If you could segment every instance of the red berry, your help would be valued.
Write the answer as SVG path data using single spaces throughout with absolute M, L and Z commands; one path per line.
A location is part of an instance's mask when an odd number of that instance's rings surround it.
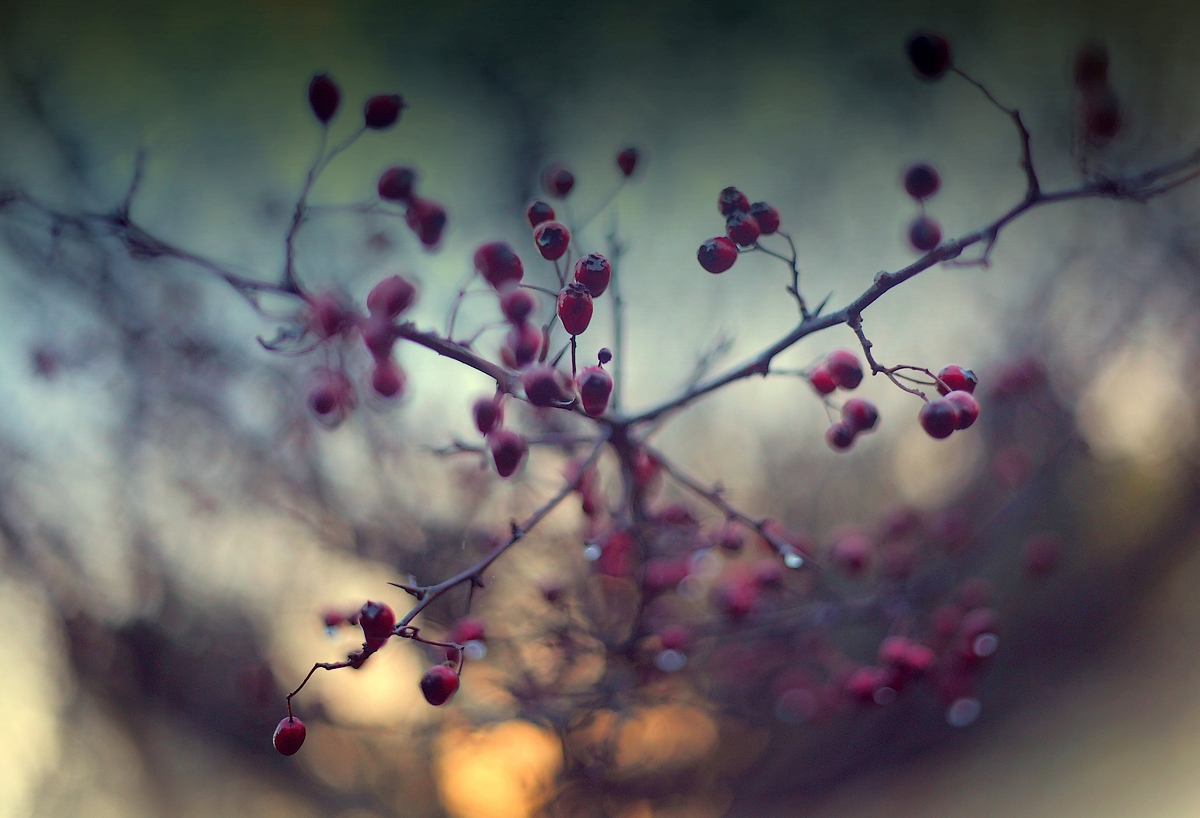
M 872 430 L 878 422 L 879 416 L 877 408 L 871 403 L 859 398 L 851 398 L 842 406 L 842 418 L 844 423 L 857 433 Z
M 827 429 L 825 435 L 825 439 L 828 445 L 836 451 L 842 451 L 848 449 L 853 444 L 855 436 L 855 429 L 845 422 L 836 422 Z
M 811 369 L 808 375 L 809 380 L 814 389 L 821 395 L 826 395 L 830 394 L 836 390 L 837 384 L 830 370 L 826 364 L 821 364 Z
M 612 377 L 600 366 L 586 368 L 580 371 L 577 377 L 577 381 L 580 397 L 585 413 L 592 417 L 598 417 L 606 411 L 608 403 L 613 387 Z
M 515 284 L 523 278 L 523 265 L 519 257 L 507 242 L 497 241 L 481 245 L 476 251 L 473 259 L 475 268 L 485 280 L 497 290 L 502 290 Z
M 616 159 L 617 166 L 625 177 L 629 177 L 634 173 L 639 157 L 639 153 L 637 149 L 633 147 L 627 147 L 618 153 Z
M 761 229 L 754 217 L 747 212 L 735 212 L 727 218 L 727 235 L 738 245 L 745 247 L 754 245 L 761 233 Z
M 396 620 L 394 612 L 387 604 L 380 602 L 368 601 L 361 607 L 358 618 L 368 647 L 378 649 L 383 646 L 392 635 Z
M 959 416 L 958 409 L 945 398 L 939 398 L 927 402 L 922 407 L 918 415 L 919 422 L 928 435 L 936 439 L 943 439 L 950 436 L 957 427 L 959 422 Z
M 307 323 L 310 331 L 323 341 L 345 333 L 353 326 L 353 317 L 351 312 L 337 295 L 327 292 L 309 298 Z
M 374 358 L 378 360 L 389 358 L 396 339 L 395 328 L 392 323 L 381 315 L 371 315 L 360 322 L 360 329 L 364 343 Z
M 873 544 L 869 538 L 861 534 L 847 534 L 836 540 L 831 551 L 831 558 L 834 565 L 849 576 L 856 577 L 864 573 L 870 565 L 873 548 Z
M 539 224 L 533 231 L 534 242 L 539 252 L 545 259 L 553 261 L 562 257 L 568 249 L 570 238 L 570 233 L 565 225 L 556 221 L 547 221 Z
M 612 352 L 607 348 L 601 348 L 597 353 L 597 359 L 599 364 L 602 365 L 608 364 L 613 358 Z
M 937 247 L 941 241 L 941 231 L 937 222 L 926 216 L 920 216 L 911 223 L 908 236 L 910 244 L 918 251 L 927 252 Z
M 1086 91 L 1082 103 L 1082 117 L 1085 140 L 1095 145 L 1103 145 L 1116 136 L 1122 124 L 1120 105 L 1114 91 L 1106 85 Z
M 419 684 L 422 692 L 427 701 L 434 706 L 439 706 L 445 704 L 459 688 L 459 678 L 457 673 L 451 668 L 444 665 L 437 665 L 428 669 L 422 677 Z
M 416 178 L 415 172 L 412 168 L 395 166 L 387 169 L 378 178 L 377 189 L 378 195 L 385 200 L 407 203 L 412 200 Z
M 587 287 L 577 282 L 573 282 L 560 291 L 557 302 L 557 314 L 568 334 L 574 336 L 582 334 L 587 328 L 592 317 L 593 309 L 592 297 Z
M 473 404 L 472 411 L 475 424 L 480 433 L 486 436 L 503 422 L 503 409 L 498 397 L 481 397 Z
M 575 180 L 572 173 L 560 165 L 555 164 L 548 167 L 542 172 L 541 180 L 542 186 L 547 194 L 561 198 L 568 195 L 574 186 Z
M 465 617 L 457 622 L 453 627 L 447 637 L 447 641 L 458 643 L 464 643 L 472 641 L 483 641 L 485 637 L 485 629 L 481 620 L 473 617 Z
M 937 193 L 940 187 L 940 177 L 936 170 L 931 165 L 924 163 L 919 163 L 909 167 L 905 173 L 903 182 L 905 190 L 911 197 L 919 201 L 930 197 Z
M 528 401 L 535 406 L 543 408 L 569 405 L 573 398 L 573 385 L 565 374 L 551 366 L 543 364 L 530 368 L 522 375 L 521 382 Z
M 308 397 L 308 406 L 324 423 L 336 423 L 354 404 L 353 386 L 343 372 L 322 367 L 314 372 L 314 382 Z
M 732 215 L 736 212 L 748 212 L 750 207 L 750 203 L 747 197 L 733 186 L 723 189 L 720 193 L 718 199 L 718 206 L 720 213 L 724 216 L 728 217 Z
M 591 253 L 577 260 L 574 269 L 574 277 L 577 282 L 585 286 L 593 298 L 599 297 L 605 292 L 609 284 L 611 276 L 611 265 L 606 257 L 598 253 Z
M 944 400 L 952 404 L 958 413 L 958 422 L 956 427 L 959 431 L 968 428 L 977 420 L 979 413 L 979 406 L 975 398 L 969 393 L 965 391 L 952 391 L 945 396 Z
M 405 104 L 402 97 L 398 94 L 373 95 L 364 105 L 364 125 L 370 129 L 381 130 L 389 128 L 396 123 Z
M 917 32 L 910 36 L 906 44 L 906 52 L 913 67 L 920 77 L 930 80 L 939 79 L 951 66 L 951 48 L 945 37 L 932 32 Z
M 1105 46 L 1095 41 L 1082 46 L 1075 57 L 1073 74 L 1076 87 L 1085 91 L 1106 84 L 1109 61 L 1109 56 Z
M 847 350 L 842 349 L 833 351 L 827 356 L 825 364 L 837 385 L 848 390 L 853 390 L 860 384 L 863 378 L 863 370 L 856 356 Z
M 427 247 L 432 247 L 439 242 L 447 220 L 446 211 L 441 205 L 431 200 L 416 198 L 410 202 L 405 215 L 406 224 L 416 233 L 421 243 Z
M 555 213 L 551 205 L 541 200 L 533 200 L 527 205 L 526 212 L 526 217 L 532 229 L 543 222 L 555 219 Z
M 726 237 L 722 236 L 712 238 L 704 242 L 698 250 L 697 257 L 700 264 L 706 271 L 715 274 L 723 273 L 732 267 L 738 258 L 738 250 L 733 241 Z
M 506 366 L 515 369 L 520 369 L 529 365 L 538 357 L 543 341 L 543 334 L 541 330 L 529 324 L 520 324 L 512 328 L 506 335 L 504 344 L 501 349 L 501 356 Z
M 293 755 L 301 748 L 306 736 L 306 728 L 302 721 L 289 715 L 279 722 L 274 732 L 273 739 L 273 745 L 280 754 L 287 756 Z
M 397 398 L 402 394 L 406 381 L 405 373 L 396 363 L 387 358 L 377 358 L 371 374 L 371 386 L 378 395 L 385 398 Z
M 955 365 L 948 365 L 938 373 L 937 377 L 940 382 L 937 386 L 939 393 L 945 395 L 952 391 L 962 391 L 973 394 L 978 384 L 978 378 L 971 370 Z
M 755 219 L 760 229 L 762 235 L 769 235 L 775 233 L 778 229 L 780 225 L 780 217 L 778 212 L 775 208 L 764 202 L 757 202 L 750 205 L 749 214 Z
M 517 469 L 528 450 L 528 446 L 524 438 L 508 429 L 499 429 L 493 431 L 488 437 L 488 444 L 498 473 L 503 479 L 511 476 Z
M 326 74 L 317 74 L 311 79 L 308 91 L 310 107 L 317 119 L 323 124 L 327 124 L 334 116 L 340 103 L 340 90 L 330 76 Z
M 393 319 L 408 309 L 414 303 L 416 296 L 416 289 L 414 285 L 400 275 L 393 275 L 378 282 L 369 293 L 366 300 L 368 311 L 373 315 L 377 315 L 389 320 Z
M 527 289 L 511 289 L 500 296 L 500 308 L 502 313 L 511 324 L 523 324 L 530 316 L 536 307 L 536 301 L 534 297 Z

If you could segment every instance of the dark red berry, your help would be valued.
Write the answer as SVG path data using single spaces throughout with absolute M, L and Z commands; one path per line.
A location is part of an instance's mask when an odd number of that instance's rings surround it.
M 416 176 L 415 171 L 411 168 L 397 166 L 388 168 L 380 175 L 377 186 L 377 190 L 380 197 L 386 200 L 407 203 L 413 198 Z
M 700 264 L 706 271 L 715 274 L 723 273 L 732 267 L 736 261 L 738 256 L 737 247 L 731 239 L 722 236 L 712 238 L 704 242 L 698 250 L 697 257 Z
M 519 257 L 507 242 L 495 241 L 480 246 L 476 251 L 473 259 L 475 268 L 485 280 L 497 290 L 502 290 L 513 286 L 523 278 L 523 265 Z
M 501 350 L 501 356 L 506 366 L 515 369 L 521 369 L 533 362 L 539 354 L 543 341 L 543 334 L 541 330 L 529 324 L 520 324 L 513 327 L 507 334 Z
M 825 365 L 836 384 L 844 389 L 853 390 L 863 381 L 863 370 L 857 357 L 848 350 L 840 349 L 832 352 L 826 358 Z
M 906 170 L 903 181 L 905 190 L 913 199 L 922 200 L 932 196 L 940 189 L 940 178 L 935 168 L 925 163 L 919 163 L 911 166 Z
M 744 194 L 734 187 L 730 186 L 721 191 L 718 198 L 718 209 L 722 215 L 728 217 L 737 212 L 748 212 L 750 207 L 750 203 L 748 199 Z
M 405 311 L 414 303 L 416 296 L 416 289 L 411 282 L 399 275 L 393 275 L 378 282 L 369 293 L 366 300 L 368 311 L 372 314 L 390 320 L 395 318 Z
M 557 314 L 567 333 L 573 336 L 581 334 L 586 330 L 590 322 L 593 310 L 592 297 L 587 287 L 577 282 L 573 282 L 559 292 L 557 304 Z
M 568 405 L 573 398 L 573 385 L 565 374 L 553 367 L 545 364 L 530 367 L 522 376 L 521 383 L 528 401 L 535 406 L 543 408 Z
M 948 393 L 944 399 L 952 404 L 958 412 L 958 422 L 956 427 L 959 431 L 968 428 L 977 420 L 979 413 L 979 406 L 976 400 L 969 392 L 956 390 Z
M 387 358 L 377 358 L 371 374 L 371 386 L 378 395 L 385 398 L 397 398 L 402 394 L 406 381 L 405 375 L 399 365 Z
M 762 231 L 754 217 L 747 212 L 735 212 L 727 218 L 727 235 L 737 244 L 744 247 L 752 246 L 757 240 Z
M 574 269 L 574 277 L 576 281 L 586 287 L 593 298 L 598 297 L 605 292 L 609 284 L 611 276 L 611 265 L 606 257 L 598 253 L 591 253 L 577 260 Z
M 822 395 L 828 395 L 835 391 L 837 387 L 837 383 L 834 378 L 829 369 L 825 364 L 821 364 L 811 370 L 808 374 L 809 381 L 815 390 Z
M 528 450 L 528 446 L 523 437 L 516 433 L 506 429 L 499 429 L 493 431 L 488 437 L 488 445 L 498 474 L 503 478 L 507 478 L 515 472 Z
M 274 731 L 273 744 L 276 750 L 281 754 L 287 756 L 293 755 L 301 748 L 306 736 L 306 727 L 299 719 L 289 716 L 281 720 Z
M 553 261 L 562 257 L 567 251 L 570 240 L 570 233 L 565 225 L 556 221 L 549 221 L 539 224 L 533 231 L 534 242 L 539 252 L 545 259 Z
M 447 220 L 446 212 L 441 205 L 431 200 L 416 198 L 410 202 L 405 215 L 406 224 L 414 231 L 423 245 L 430 248 L 439 242 Z
M 945 395 L 952 391 L 963 391 L 973 394 L 978 384 L 978 378 L 971 370 L 955 365 L 948 365 L 941 370 L 937 376 L 940 382 L 937 387 L 940 394 Z
M 599 364 L 602 365 L 608 364 L 613 358 L 612 352 L 607 348 L 601 348 L 597 354 L 597 359 Z
M 358 618 L 368 647 L 375 649 L 382 647 L 393 634 L 393 630 L 396 622 L 394 611 L 385 603 L 372 601 L 368 601 L 361 607 Z
M 486 436 L 502 423 L 503 415 L 502 405 L 496 397 L 481 397 L 473 404 L 472 411 L 475 424 L 480 433 Z
M 613 386 L 613 381 L 610 375 L 600 367 L 596 366 L 582 369 L 577 377 L 578 390 L 585 413 L 592 417 L 598 417 L 606 411 Z
M 398 94 L 375 95 L 368 99 L 364 106 L 364 125 L 370 129 L 381 130 L 389 128 L 397 122 L 404 107 L 406 107 L 402 97 Z
M 625 177 L 629 177 L 634 173 L 639 157 L 639 153 L 637 149 L 633 147 L 627 147 L 618 153 L 616 159 L 617 166 Z
M 775 233 L 778 229 L 780 225 L 780 217 L 778 212 L 775 208 L 764 202 L 757 202 L 750 205 L 749 214 L 755 219 L 760 229 L 762 235 L 769 235 Z
M 541 200 L 533 200 L 527 205 L 526 212 L 527 219 L 531 228 L 535 227 L 543 222 L 554 220 L 555 213 L 551 205 Z
M 1109 62 L 1109 55 L 1105 46 L 1097 42 L 1090 42 L 1081 47 L 1077 53 L 1074 61 L 1073 74 L 1075 84 L 1078 89 L 1086 91 L 1106 84 Z
M 360 329 L 364 343 L 375 359 L 385 359 L 389 357 L 396 339 L 395 329 L 392 323 L 381 315 L 375 314 L 363 320 L 360 324 Z
M 455 642 L 460 644 L 472 641 L 483 641 L 485 637 L 485 629 L 482 621 L 473 617 L 464 617 L 455 624 L 447 636 L 446 641 Z
M 941 240 L 941 231 L 938 223 L 926 216 L 920 216 L 911 223 L 908 236 L 910 244 L 917 250 L 923 252 L 931 251 L 938 246 Z
M 459 676 L 453 669 L 444 665 L 437 665 L 428 669 L 422 677 L 419 684 L 422 692 L 427 701 L 434 706 L 439 706 L 445 704 L 459 688 Z
M 957 408 L 943 397 L 926 402 L 922 407 L 918 415 L 919 422 L 928 435 L 936 439 L 943 439 L 949 437 L 959 424 L 959 414 Z
M 500 310 L 507 320 L 513 324 L 520 324 L 525 322 L 533 312 L 536 307 L 536 301 L 534 297 L 528 290 L 516 288 L 507 291 L 500 298 Z
M 878 422 L 879 416 L 877 408 L 871 403 L 859 398 L 851 398 L 842 406 L 842 416 L 843 422 L 857 433 L 872 430 Z
M 572 173 L 560 165 L 555 164 L 548 167 L 542 172 L 541 179 L 542 186 L 547 194 L 561 198 L 568 195 L 574 186 L 575 180 Z
M 353 325 L 353 315 L 343 301 L 335 294 L 326 292 L 308 298 L 308 311 L 307 322 L 309 330 L 321 340 L 326 340 L 347 332 Z
M 864 573 L 870 565 L 873 549 L 873 545 L 870 539 L 864 535 L 855 533 L 842 536 L 836 540 L 831 550 L 831 558 L 834 565 L 849 576 L 856 577 Z
M 939 79 L 951 66 L 951 48 L 945 37 L 932 32 L 917 32 L 910 36 L 906 44 L 906 53 L 914 69 L 920 77 L 930 80 Z
M 340 102 L 340 89 L 328 74 L 317 74 L 311 79 L 308 91 L 310 107 L 317 119 L 323 124 L 327 124 L 336 113 Z
M 318 417 L 321 422 L 327 425 L 334 425 L 342 419 L 347 412 L 353 409 L 355 403 L 353 386 L 343 371 L 327 368 L 319 368 L 312 374 L 312 385 L 308 398 L 309 407 Z
M 827 429 L 825 435 L 825 439 L 828 445 L 836 451 L 846 450 L 853 444 L 855 436 L 855 429 L 845 422 L 836 422 Z
M 1116 136 L 1122 124 L 1122 119 L 1119 102 L 1113 90 L 1105 85 L 1088 91 L 1082 101 L 1082 116 L 1085 140 L 1094 145 L 1103 145 Z

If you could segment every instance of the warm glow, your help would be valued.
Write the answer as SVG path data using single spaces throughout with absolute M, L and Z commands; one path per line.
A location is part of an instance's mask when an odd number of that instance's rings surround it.
M 475 731 L 451 727 L 442 733 L 436 743 L 434 772 L 441 801 L 448 813 L 457 818 L 523 818 L 534 815 L 551 793 L 551 788 L 562 766 L 561 744 L 553 734 L 528 722 L 513 720 Z

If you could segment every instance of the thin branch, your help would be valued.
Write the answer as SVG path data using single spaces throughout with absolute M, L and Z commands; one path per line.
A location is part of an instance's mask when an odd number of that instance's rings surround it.
M 1025 199 L 1031 201 L 1039 196 L 1041 188 L 1039 180 L 1034 167 L 1031 150 L 1031 136 L 1022 119 L 1018 109 L 1008 107 L 999 102 L 995 97 L 985 86 L 956 67 L 951 66 L 950 70 L 980 91 L 991 104 L 1011 118 L 1018 131 L 1021 141 L 1022 153 L 1020 164 L 1026 176 L 1027 185 Z

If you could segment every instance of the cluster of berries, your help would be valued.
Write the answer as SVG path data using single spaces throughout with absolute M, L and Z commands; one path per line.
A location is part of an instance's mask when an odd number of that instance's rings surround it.
M 918 413 L 919 422 L 928 435 L 936 439 L 945 439 L 955 431 L 969 428 L 979 416 L 979 404 L 972 395 L 978 384 L 978 379 L 971 370 L 953 364 L 942 369 L 938 374 L 937 388 L 942 397 L 927 401 Z
M 828 354 L 825 359 L 810 370 L 807 376 L 814 389 L 822 396 L 830 395 L 839 387 L 848 391 L 857 388 L 862 382 L 864 375 L 862 367 L 857 357 L 847 350 L 839 349 Z M 826 431 L 825 438 L 828 445 L 836 451 L 843 451 L 850 448 L 858 434 L 870 431 L 877 425 L 879 418 L 878 410 L 871 402 L 853 397 L 842 406 L 841 420 L 832 424 Z
M 418 684 L 427 702 L 434 706 L 444 705 L 459 688 L 459 670 L 462 658 L 459 643 L 483 640 L 482 625 L 476 620 L 464 619 L 447 636 L 449 644 L 435 643 L 443 646 L 445 661 L 426 670 Z M 348 655 L 347 666 L 357 669 L 362 667 L 371 655 L 383 647 L 396 632 L 396 617 L 392 608 L 384 602 L 368 601 L 359 610 L 349 614 L 328 611 L 324 616 L 325 627 L 331 628 L 341 625 L 356 625 L 362 628 L 364 639 L 363 648 Z M 301 748 L 306 736 L 306 728 L 302 721 L 290 713 L 279 722 L 273 736 L 273 744 L 279 753 L 289 756 L 294 754 Z
M 416 197 L 414 192 L 415 174 L 410 168 L 394 167 L 383 172 L 378 183 L 378 193 L 383 199 L 404 204 L 406 208 L 405 219 L 409 227 L 426 247 L 432 247 L 439 242 L 447 220 L 446 211 L 441 205 L 431 200 Z M 338 111 L 342 94 L 334 81 L 328 74 L 317 74 L 311 79 L 308 92 L 310 109 L 322 126 L 327 127 Z M 406 104 L 400 94 L 381 94 L 370 97 L 364 105 L 363 128 L 370 130 L 386 130 L 397 123 Z
M 306 297 L 307 309 L 304 328 L 322 344 L 348 337 L 358 331 L 374 363 L 369 377 L 371 389 L 381 398 L 396 399 L 403 395 L 406 379 L 404 372 L 391 356 L 396 338 L 396 320 L 414 304 L 417 293 L 415 286 L 403 276 L 395 275 L 380 280 L 366 297 L 367 315 L 358 314 L 333 292 Z M 314 371 L 307 404 L 321 422 L 331 427 L 341 422 L 356 405 L 355 392 L 349 377 L 342 368 L 323 367 Z
M 726 219 L 726 236 L 711 237 L 701 245 L 697 253 L 698 262 L 707 271 L 714 274 L 723 273 L 732 267 L 738 257 L 738 247 L 752 247 L 756 245 L 760 236 L 773 234 L 779 230 L 780 216 L 775 208 L 764 202 L 750 203 L 745 195 L 734 187 L 727 187 L 721 191 L 718 197 L 718 210 Z

